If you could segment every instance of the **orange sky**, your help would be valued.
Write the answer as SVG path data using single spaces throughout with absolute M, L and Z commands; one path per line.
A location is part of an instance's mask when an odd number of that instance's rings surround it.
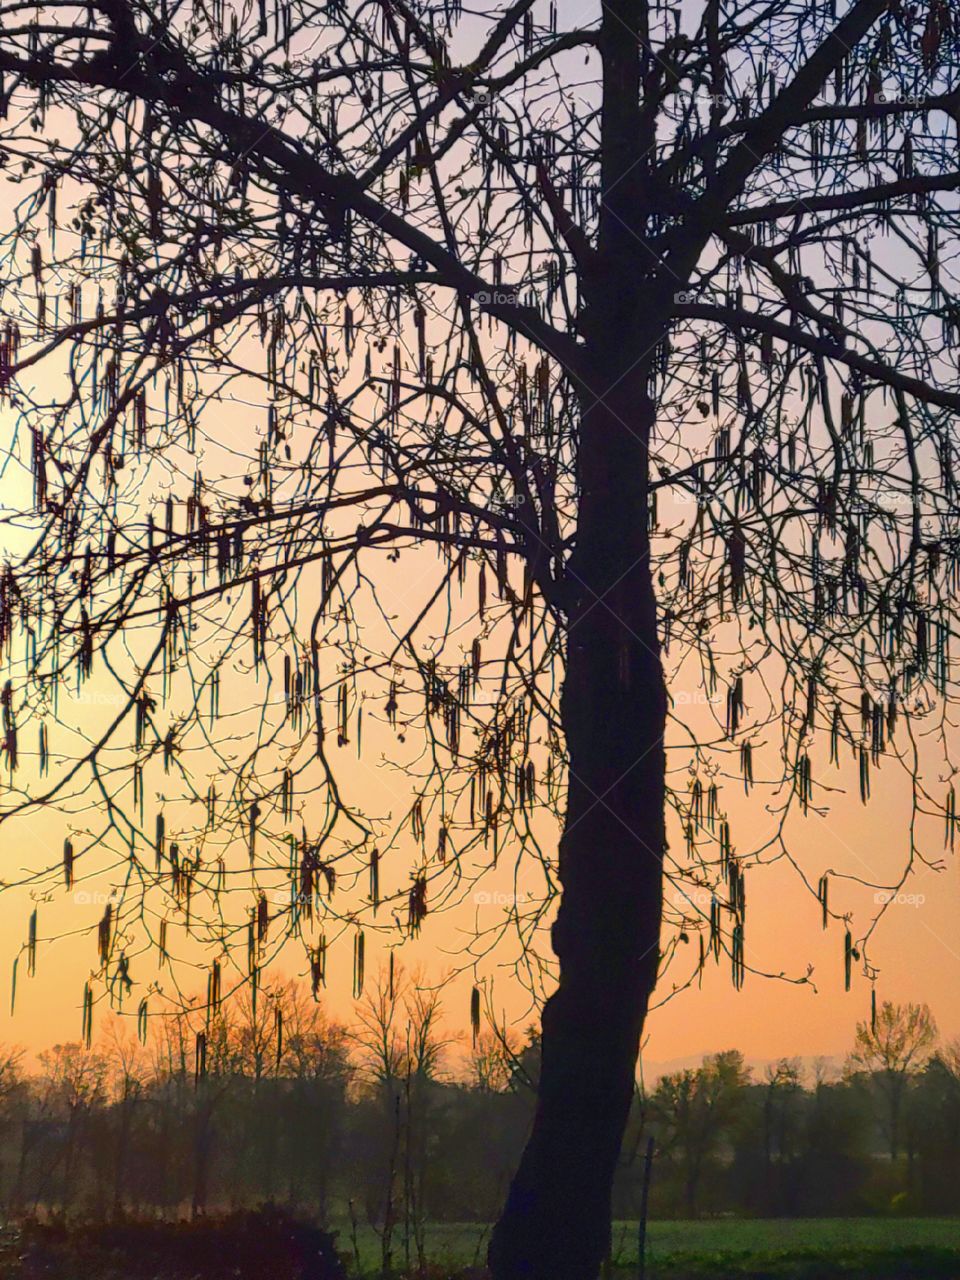
M 782 864 L 748 871 L 747 962 L 759 969 L 798 978 L 811 963 L 816 988 L 748 974 L 743 991 L 733 991 L 725 956 L 718 967 L 710 961 L 702 983 L 667 1001 L 650 1016 L 645 1059 L 660 1063 L 730 1047 L 740 1048 L 749 1059 L 844 1054 L 851 1045 L 855 1021 L 869 1014 L 870 988 L 855 967 L 851 992 L 843 991 L 843 927 L 835 921 L 823 933 L 816 900 L 799 886 L 796 871 Z M 910 878 L 882 921 L 870 955 L 881 971 L 877 989 L 879 999 L 929 1001 L 945 1039 L 960 1033 L 960 890 L 951 854 L 941 873 L 922 868 Z M 51 1042 L 79 1037 L 81 986 L 96 966 L 95 926 L 109 882 L 98 878 L 81 881 L 71 894 L 61 889 L 39 907 L 40 939 L 79 933 L 40 944 L 36 977 L 29 978 L 21 960 L 16 1011 L 11 1017 L 6 996 L 0 1003 L 0 1040 L 38 1049 Z M 815 881 L 827 869 L 887 884 L 902 864 L 908 807 L 904 781 L 891 761 L 875 774 L 872 801 L 863 807 L 856 795 L 839 798 L 831 815 L 792 819 L 792 846 L 807 875 Z M 421 939 L 405 943 L 398 955 L 410 969 L 419 966 L 434 980 L 462 963 L 462 947 L 474 924 L 492 928 L 502 916 L 504 896 L 513 891 L 508 871 L 472 890 L 458 910 L 427 918 Z M 59 860 L 63 818 L 49 811 L 33 815 L 4 830 L 7 879 L 13 879 L 19 869 Z M 0 893 L 0 972 L 9 977 L 13 960 L 25 940 L 30 904 L 21 890 Z M 340 1019 L 351 1019 L 352 946 L 349 933 L 331 947 L 327 1002 Z M 494 982 L 493 1006 L 523 1027 L 532 1017 L 528 997 L 510 971 L 488 960 L 479 971 Z M 744 848 L 766 829 L 765 797 L 756 793 L 735 803 L 735 834 Z M 837 911 L 852 910 L 860 928 L 876 909 L 873 890 L 834 882 L 830 904 Z M 444 999 L 449 1023 L 461 1029 L 468 1026 L 470 976 L 454 979 Z M 696 939 L 688 946 L 689 964 L 678 960 L 657 996 L 669 995 L 670 980 L 686 977 L 696 956 Z M 275 973 L 292 973 L 303 967 L 301 954 L 289 952 L 277 964 Z M 372 974 L 382 953 L 373 937 L 368 938 L 367 974 Z M 929 824 L 929 856 L 940 856 L 936 823 Z M 848 786 L 856 781 L 852 767 L 841 774 Z M 142 960 L 136 976 L 150 976 Z M 136 996 L 127 1011 L 136 1012 Z
M 659 1063 L 732 1047 L 740 1048 L 749 1059 L 844 1054 L 852 1044 L 855 1021 L 869 1015 L 870 988 L 855 967 L 851 992 L 843 991 L 843 927 L 836 921 L 823 933 L 816 900 L 799 885 L 796 871 L 780 863 L 748 872 L 747 964 L 770 973 L 801 977 L 811 964 L 814 987 L 748 974 L 743 991 L 733 991 L 727 962 L 709 966 L 702 982 L 658 1006 L 649 1019 L 645 1059 Z M 82 985 L 96 965 L 95 927 L 111 882 L 92 879 L 39 905 L 40 939 L 61 935 L 57 942 L 41 942 L 36 976 L 29 978 L 21 960 L 16 1009 L 11 1016 L 4 986 L 25 940 L 31 901 L 21 889 L 0 894 L 0 1040 L 37 1050 L 57 1040 L 79 1038 Z M 960 1034 L 960 888 L 952 855 L 941 873 L 920 867 L 887 912 L 870 952 L 880 971 L 878 999 L 929 1001 L 945 1038 Z M 874 773 L 873 797 L 867 807 L 856 796 L 856 770 L 849 761 L 839 777 L 851 794 L 832 798 L 832 813 L 791 819 L 791 849 L 812 884 L 827 870 L 885 884 L 895 878 L 904 861 L 910 809 L 903 776 L 890 760 Z M 485 883 L 453 913 L 427 917 L 421 939 L 404 944 L 403 961 L 434 979 L 463 962 L 463 945 L 475 926 L 493 929 L 505 910 L 502 897 L 525 888 L 511 882 L 506 854 L 501 875 Z M 3 881 L 16 882 L 24 870 L 59 863 L 66 819 L 59 812 L 38 812 L 3 828 Z M 493 986 L 492 1005 L 522 1027 L 534 1017 L 527 994 L 511 972 L 509 951 L 482 964 L 479 975 Z M 735 844 L 745 850 L 761 842 L 772 823 L 761 787 L 746 798 L 730 793 Z M 330 955 L 328 999 L 332 1011 L 345 1021 L 351 1019 L 351 935 L 336 940 Z M 354 787 L 378 813 L 389 796 L 389 781 L 368 758 L 350 765 Z M 831 907 L 855 912 L 855 934 L 877 908 L 873 890 L 834 882 Z M 453 980 L 444 1002 L 451 1025 L 467 1028 L 471 975 Z M 25 472 L 4 477 L 0 502 L 10 509 L 30 507 L 30 482 Z M 392 586 L 398 607 L 411 602 L 417 577 L 406 558 Z M 932 860 L 942 856 L 942 825 L 931 822 L 920 829 L 920 845 Z M 657 992 L 660 1002 L 690 972 L 697 945 L 693 940 L 688 964 L 678 961 Z M 296 973 L 301 958 L 291 954 L 280 959 L 277 972 Z M 366 972 L 376 969 L 379 949 L 371 936 Z M 14 423 L 9 410 L 0 411 L 4 439 Z M 186 988 L 202 989 L 200 973 Z
M 779 863 L 748 871 L 747 964 L 767 972 L 801 978 L 810 963 L 816 988 L 748 974 L 744 990 L 734 992 L 725 956 L 718 968 L 710 963 L 702 982 L 660 1005 L 649 1018 L 646 1060 L 657 1064 L 736 1046 L 750 1059 L 845 1054 L 852 1042 L 855 1022 L 869 1013 L 870 988 L 855 967 L 851 992 L 843 991 L 843 928 L 837 921 L 821 931 L 817 902 L 799 883 L 796 870 Z M 942 823 L 929 819 L 918 828 L 920 847 L 929 859 L 946 858 L 942 873 L 920 866 L 886 914 L 870 951 L 879 970 L 878 999 L 929 1001 L 945 1039 L 960 1033 L 960 890 L 952 856 L 942 851 Z M 39 906 L 38 971 L 32 979 L 21 960 L 16 1009 L 11 1017 L 7 996 L 0 997 L 0 1040 L 37 1050 L 54 1041 L 79 1037 L 82 984 L 97 967 L 95 930 L 111 880 L 97 877 L 79 882 L 72 894 L 60 889 Z M 810 884 L 827 871 L 892 884 L 904 862 L 910 810 L 905 775 L 892 758 L 874 772 L 870 804 L 860 804 L 855 763 L 848 759 L 839 773 L 818 764 L 817 778 L 842 784 L 848 794 L 831 796 L 829 815 L 793 816 L 788 827 L 790 848 Z M 494 928 L 504 914 L 504 896 L 514 892 L 507 850 L 496 877 L 466 892 L 466 901 L 452 913 L 428 916 L 421 939 L 404 944 L 401 955 L 409 969 L 419 965 L 431 980 L 463 964 L 463 947 L 475 928 Z M 59 864 L 66 820 L 63 814 L 48 809 L 3 827 L 5 882 L 16 882 L 24 871 Z M 773 821 L 766 808 L 772 797 L 759 786 L 747 799 L 728 781 L 721 801 L 730 809 L 735 846 L 744 851 L 763 843 Z M 493 1008 L 522 1027 L 534 1018 L 528 995 L 510 971 L 511 953 L 506 949 L 479 965 L 478 975 L 493 986 Z M 376 812 L 400 807 L 395 780 L 369 751 L 344 763 L 355 792 Z M 0 892 L 0 981 L 9 982 L 13 961 L 25 942 L 31 902 L 24 890 Z M 333 1012 L 345 1021 L 351 1018 L 352 934 L 335 941 L 329 959 L 328 1001 Z M 834 879 L 830 907 L 854 912 L 855 937 L 876 910 L 875 891 Z M 470 974 L 454 979 L 445 998 L 448 1021 L 457 1028 L 468 1027 Z M 423 592 L 408 556 L 388 587 L 398 609 Z M 688 976 L 696 956 L 695 938 L 659 987 L 659 1001 Z M 1 500 L 8 507 L 30 502 L 28 477 L 8 474 Z M 276 972 L 303 972 L 302 953 L 286 953 Z M 368 936 L 367 974 L 372 974 L 382 953 L 374 936 Z M 203 990 L 203 973 L 183 977 L 185 989 Z M 86 715 L 96 715 L 97 685 L 87 691 Z M 145 959 L 134 972 L 142 982 L 154 973 Z M 681 707 L 685 696 L 682 684 L 672 689 Z M 136 994 L 127 1009 L 136 1014 Z

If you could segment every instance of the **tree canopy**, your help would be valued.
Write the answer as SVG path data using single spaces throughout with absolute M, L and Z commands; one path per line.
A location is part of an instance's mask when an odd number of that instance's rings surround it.
M 211 1008 L 224 978 L 255 981 L 271 950 L 293 935 L 318 986 L 332 941 L 346 932 L 359 993 L 369 930 L 395 941 L 510 861 L 529 898 L 466 943 L 468 968 L 517 925 L 519 971 L 539 995 L 556 977 L 543 933 L 563 888 L 553 932 L 561 985 L 544 1023 L 543 1116 L 616 1104 L 594 1142 L 606 1186 L 649 992 L 683 941 L 698 932 L 699 952 L 671 982 L 682 986 L 726 952 L 736 986 L 748 970 L 745 885 L 753 865 L 787 859 L 839 929 L 847 985 L 872 932 L 834 903 L 829 873 L 799 854 L 792 815 L 826 811 L 834 786 L 852 786 L 865 802 L 882 758 L 901 761 L 912 790 L 903 872 L 938 861 L 921 829 L 935 819 L 953 848 L 956 814 L 950 729 L 957 576 L 957 29 L 946 0 L 756 0 L 668 5 L 614 0 L 599 13 L 523 0 L 496 11 L 403 0 L 44 4 L 2 0 L 0 146 L 13 209 L 4 242 L 0 382 L 11 427 L 7 474 L 32 473 L 33 493 L 6 516 L 11 548 L 0 582 L 0 641 L 11 665 L 3 696 L 6 825 L 44 804 L 66 813 L 63 857 L 35 871 L 38 886 L 89 874 L 119 883 L 97 929 L 100 968 L 115 992 L 133 987 L 143 946 L 189 961 L 180 923 L 207 949 Z M 751 847 L 735 838 L 732 784 L 761 788 L 773 828 Z M 584 1258 L 542 1264 L 546 1275 L 587 1275 L 600 1244 L 587 1232 Z M 386 801 L 364 762 L 392 766 Z M 661 941 L 662 873 L 676 886 Z M 617 1081 L 587 1063 L 590 1041 Z M 25 949 L 35 962 L 36 916 Z

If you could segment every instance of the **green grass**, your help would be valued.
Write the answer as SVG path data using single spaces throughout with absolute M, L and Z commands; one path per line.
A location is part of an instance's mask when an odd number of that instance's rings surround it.
M 734 1220 L 650 1223 L 648 1234 L 648 1258 L 653 1276 L 732 1276 L 811 1277 L 868 1277 L 872 1280 L 889 1277 L 960 1277 L 960 1223 L 955 1219 L 886 1219 Z M 636 1262 L 636 1234 L 633 1224 L 619 1224 L 615 1236 L 615 1258 L 633 1268 Z
M 786 1280 L 960 1280 L 960 1219 L 869 1219 L 765 1220 L 732 1219 L 649 1223 L 647 1252 L 649 1280 L 717 1280 L 721 1277 Z M 434 1223 L 426 1231 L 426 1257 L 441 1273 L 483 1263 L 489 1227 L 477 1224 Z M 613 1276 L 636 1275 L 637 1243 L 636 1223 L 616 1223 L 614 1233 Z M 359 1228 L 358 1237 L 360 1260 L 365 1275 L 377 1275 L 379 1266 L 379 1242 L 370 1228 Z M 393 1267 L 404 1272 L 403 1229 L 394 1234 Z M 353 1249 L 349 1224 L 339 1224 L 339 1249 L 352 1258 Z
M 653 1222 L 648 1229 L 647 1280 L 960 1280 L 960 1219 L 739 1220 L 731 1219 L 690 1222 Z M 152 1280 L 182 1280 L 197 1265 L 201 1275 L 262 1276 L 267 1272 L 273 1280 L 289 1279 L 301 1269 L 288 1249 L 264 1254 L 261 1235 L 252 1236 L 257 1249 L 240 1240 L 242 1263 L 236 1263 L 237 1241 L 222 1225 L 206 1220 L 199 1225 L 170 1228 L 177 1250 L 151 1241 L 157 1229 L 135 1223 L 106 1231 L 97 1227 L 62 1230 L 32 1227 L 0 1230 L 0 1280 L 143 1280 L 148 1273 Z M 426 1230 L 426 1280 L 461 1280 L 483 1262 L 489 1230 L 485 1225 L 433 1223 Z M 379 1240 L 370 1227 L 357 1230 L 358 1269 L 349 1224 L 340 1223 L 338 1247 L 350 1265 L 351 1275 L 373 1280 L 381 1274 Z M 609 1280 L 636 1278 L 636 1223 L 617 1223 Z M 391 1280 L 419 1279 L 415 1248 L 407 1269 L 402 1226 L 395 1235 Z
M 452 1270 L 483 1264 L 490 1230 L 489 1224 L 446 1223 L 428 1223 L 425 1230 L 426 1256 L 429 1263 Z M 363 1276 L 379 1274 L 381 1256 L 381 1242 L 372 1228 L 359 1224 L 356 1244 Z M 354 1244 L 350 1222 L 338 1222 L 333 1228 L 338 1232 L 337 1246 L 340 1253 L 355 1267 Z M 394 1229 L 392 1247 L 394 1267 L 401 1271 L 405 1263 L 404 1235 L 402 1223 Z M 416 1248 L 411 1240 L 411 1257 L 416 1262 Z

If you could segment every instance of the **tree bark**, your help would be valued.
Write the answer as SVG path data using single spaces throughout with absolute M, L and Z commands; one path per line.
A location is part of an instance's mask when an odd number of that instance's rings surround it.
M 646 391 L 647 362 L 617 377 L 623 361 L 622 347 L 616 359 L 597 360 L 596 383 L 608 389 L 602 398 L 585 393 L 581 419 L 581 486 L 577 543 L 569 575 L 575 599 L 570 611 L 562 715 L 569 760 L 567 809 L 559 854 L 561 900 L 552 941 L 559 961 L 559 984 L 543 1010 L 542 1066 L 537 1109 L 529 1141 L 491 1241 L 489 1260 L 494 1280 L 594 1280 L 609 1246 L 612 1184 L 634 1088 L 635 1065 L 648 999 L 656 981 L 662 901 L 665 765 L 663 742 L 666 708 L 647 526 L 647 445 L 654 412 Z
M 599 45 L 602 64 L 601 199 L 596 253 L 583 268 L 584 309 L 577 324 L 581 340 L 577 535 L 567 574 L 567 653 L 561 713 L 568 756 L 568 802 L 559 852 L 561 899 L 552 939 L 559 964 L 559 982 L 542 1015 L 542 1068 L 532 1132 L 490 1244 L 489 1260 L 494 1280 L 595 1280 L 609 1248 L 612 1184 L 633 1094 L 639 1040 L 658 970 L 664 846 L 666 692 L 661 663 L 648 525 L 650 438 L 656 412 L 649 381 L 670 310 L 666 295 L 682 285 L 664 278 L 646 240 L 651 208 L 650 157 L 655 151 L 651 122 L 643 115 L 641 78 L 646 62 L 646 0 L 609 0 L 603 7 Z

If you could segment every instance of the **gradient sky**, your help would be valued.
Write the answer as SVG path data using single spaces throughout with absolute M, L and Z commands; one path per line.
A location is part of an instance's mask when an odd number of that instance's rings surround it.
M 644 1059 L 658 1064 L 731 1047 L 741 1048 L 749 1060 L 842 1055 L 851 1047 L 855 1022 L 869 1015 L 870 987 L 854 966 L 851 992 L 843 991 L 843 927 L 835 921 L 822 932 L 816 899 L 799 884 L 796 870 L 782 863 L 748 872 L 747 962 L 764 972 L 798 979 L 813 965 L 811 985 L 748 974 L 743 991 L 733 990 L 726 957 L 716 966 L 710 961 L 702 981 L 668 999 L 672 981 L 687 977 L 697 953 L 694 937 L 656 993 L 662 1004 L 650 1016 Z M 886 912 L 871 947 L 871 960 L 880 970 L 877 999 L 928 1001 L 947 1040 L 960 1032 L 960 888 L 951 854 L 943 871 L 919 868 Z M 95 928 L 110 881 L 94 877 L 39 904 L 39 916 L 41 941 L 36 977 L 28 977 L 21 959 L 16 1009 L 12 1017 L 5 997 L 0 1015 L 0 1041 L 37 1050 L 52 1042 L 79 1037 L 81 985 L 96 968 Z M 872 801 L 864 807 L 856 795 L 839 798 L 827 818 L 814 814 L 793 821 L 791 847 L 814 882 L 825 870 L 888 884 L 903 864 L 909 805 L 904 779 L 891 761 L 875 775 Z M 426 919 L 421 939 L 404 943 L 397 957 L 434 981 L 462 965 L 462 948 L 473 927 L 490 928 L 502 917 L 504 896 L 514 888 L 506 875 L 469 892 L 461 908 Z M 9 826 L 3 834 L 8 881 L 20 870 L 59 860 L 63 817 L 49 810 L 16 822 L 16 841 Z M 8 976 L 25 939 L 31 903 L 22 889 L 0 893 L 0 972 Z M 503 948 L 501 970 L 489 961 L 481 970 L 493 984 L 493 1007 L 521 1028 L 535 1017 L 527 994 L 511 971 L 509 950 Z M 351 1020 L 352 939 L 348 934 L 332 945 L 329 961 L 328 1006 L 342 1020 Z M 834 881 L 830 906 L 854 912 L 854 933 L 877 909 L 875 890 Z M 455 1028 L 467 1029 L 471 978 L 468 973 L 453 979 L 443 998 L 448 1022 Z M 752 823 L 760 835 L 768 822 L 762 793 L 736 803 L 735 828 L 746 846 Z M 275 974 L 302 971 L 302 953 L 290 950 L 275 963 Z M 376 939 L 368 937 L 367 975 L 371 975 L 384 953 Z M 930 857 L 939 857 L 936 826 L 930 823 Z M 185 989 L 202 989 L 201 973 L 194 984 L 188 971 L 181 976 Z M 142 961 L 136 975 L 149 976 L 149 963 Z M 136 996 L 126 1010 L 136 1012 Z M 106 1005 L 97 1008 L 101 1024 Z
M 748 872 L 747 965 L 784 979 L 748 973 L 743 991 L 734 991 L 725 956 L 718 967 L 709 962 L 702 981 L 670 998 L 672 984 L 688 977 L 697 951 L 695 937 L 656 991 L 657 1006 L 648 1021 L 645 1059 L 660 1063 L 736 1046 L 750 1059 L 844 1055 L 851 1046 L 856 1021 L 870 1015 L 870 987 L 855 966 L 851 992 L 844 991 L 843 928 L 836 920 L 823 932 L 816 900 L 801 884 L 796 870 L 782 861 Z M 0 1040 L 37 1050 L 53 1042 L 79 1038 L 82 984 L 97 967 L 95 928 L 111 881 L 93 878 L 38 905 L 41 942 L 36 976 L 29 978 L 21 960 L 15 1011 L 11 1014 L 3 986 L 24 943 L 33 902 L 23 889 L 0 893 Z M 879 908 L 876 889 L 841 879 L 854 876 L 879 886 L 895 882 L 905 861 L 911 810 L 906 778 L 891 759 L 874 771 L 872 800 L 864 807 L 858 798 L 855 763 L 848 760 L 836 779 L 847 791 L 832 797 L 830 814 L 790 818 L 790 848 L 809 884 L 832 871 L 831 908 L 853 913 L 855 935 Z M 946 859 L 942 871 L 920 865 L 887 911 L 871 946 L 871 961 L 878 968 L 877 999 L 928 1001 L 945 1038 L 960 1035 L 960 887 L 953 856 L 942 851 L 942 824 L 929 820 L 919 825 L 919 844 L 929 860 Z M 408 968 L 420 967 L 428 979 L 437 980 L 463 963 L 463 945 L 476 927 L 493 929 L 505 910 L 502 896 L 524 891 L 524 882 L 513 885 L 506 856 L 502 876 L 486 882 L 454 911 L 426 919 L 422 938 L 406 943 L 400 953 Z M 66 821 L 62 813 L 46 810 L 2 827 L 3 882 L 14 885 L 24 872 L 59 863 Z M 512 955 L 508 949 L 482 966 L 482 977 L 493 984 L 492 1007 L 520 1028 L 536 1018 L 529 997 L 512 972 Z M 762 844 L 774 821 L 766 807 L 773 798 L 759 786 L 749 797 L 723 792 L 731 811 L 735 844 L 743 850 Z M 329 959 L 328 1003 L 333 1013 L 347 1022 L 351 1017 L 351 936 L 335 941 Z M 354 787 L 378 813 L 390 786 L 367 761 L 351 763 Z M 32 502 L 29 475 L 11 468 L 0 483 L 0 509 L 25 509 Z M 452 979 L 444 1003 L 452 1027 L 467 1028 L 471 974 Z M 276 973 L 296 973 L 303 957 L 289 953 L 277 960 Z M 371 974 L 384 953 L 371 936 L 366 971 Z M 405 559 L 397 603 L 416 583 Z M 8 440 L 15 415 L 0 407 L 0 434 Z M 201 991 L 204 979 L 198 969 L 195 982 L 184 976 L 184 987 Z M 146 961 L 136 976 L 152 977 Z M 0 192 L 0 215 L 8 197 Z M 809 970 L 811 982 L 797 983 Z M 127 1009 L 135 1015 L 136 996 Z

